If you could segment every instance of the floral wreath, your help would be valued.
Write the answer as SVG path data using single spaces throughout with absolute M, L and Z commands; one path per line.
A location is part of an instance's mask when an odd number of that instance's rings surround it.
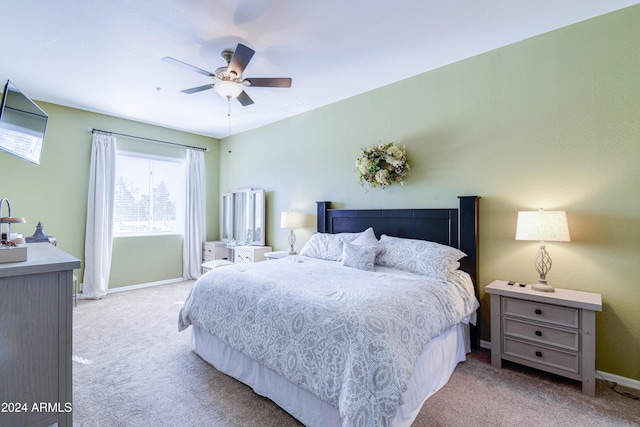
M 399 148 L 394 142 L 382 143 L 368 148 L 363 148 L 355 163 L 356 170 L 359 174 L 358 181 L 365 188 L 375 187 L 379 185 L 384 188 L 394 183 L 398 183 L 403 186 L 403 180 L 410 168 L 406 153 L 405 147 Z

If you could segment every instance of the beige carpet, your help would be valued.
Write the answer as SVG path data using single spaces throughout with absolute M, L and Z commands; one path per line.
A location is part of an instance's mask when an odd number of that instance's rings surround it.
M 298 422 L 270 401 L 253 393 L 250 388 L 215 370 L 190 350 L 190 331 L 177 332 L 177 315 L 193 281 L 112 294 L 100 301 L 80 300 L 74 311 L 74 360 L 73 365 L 74 425 L 90 427 L 109 426 L 299 426 Z M 471 353 L 466 362 L 461 363 L 446 386 L 426 402 L 413 426 L 625 426 L 640 425 L 640 402 L 616 394 L 605 381 L 598 380 L 596 399 L 581 395 L 579 383 L 532 371 L 512 364 L 499 371 L 491 367 L 487 350 Z M 634 390 L 619 390 L 640 394 Z

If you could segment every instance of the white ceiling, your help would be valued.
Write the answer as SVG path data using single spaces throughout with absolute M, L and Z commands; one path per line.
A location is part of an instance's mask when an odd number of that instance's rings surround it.
M 254 128 L 368 91 L 474 55 L 640 2 L 629 0 L 328 0 L 321 1 L 272 0 L 0 0 L 0 83 L 10 79 L 18 88 L 34 99 L 220 138 Z M 224 48 L 234 48 L 239 41 L 257 51 L 245 72 L 245 77 L 293 77 L 292 88 L 250 88 L 246 90 L 256 103 L 244 108 L 235 100 L 231 101 L 231 124 L 227 116 L 228 102 L 213 90 L 187 95 L 179 90 L 214 82 L 207 77 L 161 61 L 167 55 L 211 72 L 225 64 L 219 54 Z

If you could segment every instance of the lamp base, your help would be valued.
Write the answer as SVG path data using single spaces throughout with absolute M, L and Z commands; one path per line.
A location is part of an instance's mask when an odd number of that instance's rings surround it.
M 295 233 L 294 235 L 293 229 L 290 229 L 290 233 L 288 238 L 288 242 L 290 246 L 289 254 L 296 254 L 294 247 L 296 240 Z
M 543 292 L 555 292 L 554 287 L 546 284 L 541 283 L 537 283 L 532 285 L 532 290 Z

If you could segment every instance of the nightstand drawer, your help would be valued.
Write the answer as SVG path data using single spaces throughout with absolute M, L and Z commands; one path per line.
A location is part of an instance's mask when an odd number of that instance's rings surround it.
M 505 337 L 504 340 L 504 354 L 559 369 L 574 373 L 580 373 L 580 360 L 579 353 L 566 352 L 561 350 L 536 345 Z
M 202 246 L 202 251 L 203 257 L 210 257 L 212 260 L 215 256 L 216 248 L 215 242 L 204 242 Z
M 253 263 L 267 260 L 265 259 L 265 253 L 271 252 L 272 248 L 269 246 L 238 246 L 234 248 L 234 263 Z
M 505 317 L 503 327 L 504 334 L 518 338 L 523 338 L 540 343 L 550 345 L 561 347 L 568 350 L 579 351 L 579 342 L 580 336 L 578 330 L 572 330 L 560 329 L 536 323 L 531 323 L 512 318 Z
M 226 247 L 226 243 L 219 241 L 208 241 L 202 243 L 202 261 L 204 262 L 219 259 L 230 259 L 230 250 Z
M 234 259 L 234 263 L 238 264 L 245 263 L 254 263 L 254 253 L 251 251 L 240 251 L 242 250 L 235 249 Z
M 579 328 L 579 310 L 575 308 L 553 305 L 531 301 L 509 298 L 502 298 L 503 304 L 502 310 L 504 316 L 514 316 L 572 328 Z

